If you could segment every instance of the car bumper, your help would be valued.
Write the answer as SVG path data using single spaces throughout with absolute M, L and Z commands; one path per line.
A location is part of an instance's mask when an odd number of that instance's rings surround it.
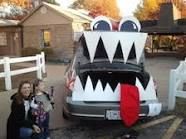
M 118 111 L 119 113 L 119 103 L 117 102 L 100 102 L 102 103 L 96 102 L 91 102 L 76 101 L 72 101 L 72 99 L 71 97 L 67 97 L 66 100 L 66 104 L 64 109 L 65 113 L 69 115 L 69 116 L 81 118 L 94 119 L 98 119 L 109 120 L 106 115 L 106 112 L 110 110 L 113 111 Z M 149 101 L 151 102 L 146 102 L 140 105 L 140 111 L 139 115 L 140 117 L 153 116 L 159 115 L 159 114 L 161 111 L 161 104 L 157 101 Z M 122 118 L 117 118 L 117 120 L 120 120 Z

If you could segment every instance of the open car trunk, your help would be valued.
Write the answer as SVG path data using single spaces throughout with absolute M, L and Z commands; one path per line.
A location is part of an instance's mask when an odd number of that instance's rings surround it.
M 81 65 L 78 72 L 83 88 L 85 88 L 86 83 L 88 76 L 89 76 L 92 82 L 93 88 L 95 89 L 98 82 L 100 80 L 104 90 L 105 86 L 106 88 L 107 83 L 109 84 L 113 91 L 114 91 L 118 84 L 126 84 L 135 85 L 136 83 L 136 78 L 138 78 L 141 82 L 144 88 L 146 88 L 147 85 L 150 77 L 149 78 L 149 74 L 147 72 L 143 71 L 143 68 L 137 65 L 125 64 L 117 64 L 119 63 L 112 64 L 112 66 L 109 65 L 111 64 L 101 63 L 92 64 L 94 63 L 90 64 Z

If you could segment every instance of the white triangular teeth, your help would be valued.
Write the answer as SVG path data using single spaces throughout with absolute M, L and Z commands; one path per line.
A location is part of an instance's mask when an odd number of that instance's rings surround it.
M 84 35 L 86 42 L 90 57 L 91 62 L 93 62 L 95 55 L 96 50 L 100 37 L 100 33 L 98 32 L 90 32 L 92 33 L 88 32 L 84 32 Z
M 105 88 L 103 91 L 103 87 L 102 84 L 100 80 L 98 80 L 95 90 L 93 89 L 93 85 L 90 77 L 88 75 L 87 81 L 85 87 L 85 89 L 83 89 L 80 79 L 77 75 L 76 77 L 75 84 L 74 83 L 74 88 L 72 96 L 72 99 L 75 101 L 119 101 L 120 99 L 120 83 L 118 83 L 118 84 L 114 91 L 112 89 L 108 83 L 107 83 Z M 139 91 L 140 99 L 141 101 L 146 100 L 155 100 L 157 99 L 156 94 L 155 88 L 154 86 L 153 79 L 151 76 L 148 84 L 146 88 L 147 89 L 144 89 L 141 83 L 137 77 L 136 80 L 136 86 L 138 87 Z
M 86 84 L 84 90 L 81 84 L 81 82 L 78 76 L 77 75 L 76 79 L 73 92 L 72 95 L 72 100 L 75 101 L 119 101 L 120 97 L 120 86 L 119 82 L 118 84 L 114 91 L 112 89 L 108 83 L 107 83 L 105 88 L 103 91 L 103 87 L 102 84 L 100 80 L 98 80 L 95 90 L 93 89 L 93 85 L 90 77 L 88 76 Z
M 113 33 L 112 35 L 112 33 L 103 33 L 101 36 L 101 37 L 103 41 L 104 46 L 108 56 L 110 63 L 112 63 L 114 57 L 115 51 L 116 53 L 117 46 L 119 42 L 117 41 L 120 39 L 112 39 L 112 41 L 109 40 L 113 37 Z M 115 38 L 116 37 L 118 36 L 114 36 Z
M 89 76 L 88 75 L 87 81 L 85 87 L 85 91 L 86 93 L 91 95 L 94 91 L 92 82 Z
M 99 79 L 95 89 L 95 92 L 103 92 L 103 88 L 100 80 Z
M 141 46 L 145 46 L 146 41 L 147 37 L 147 34 L 143 33 L 140 33 L 138 36 L 139 38 L 135 40 L 135 47 L 136 55 L 137 63 L 139 63 L 140 58 L 144 49 L 145 48 Z
M 118 84 L 114 91 L 114 94 L 119 94 L 114 96 L 116 97 L 112 99 L 116 100 L 120 100 L 120 83 L 118 83 Z
M 117 47 L 119 42 L 121 43 L 122 52 L 123 54 L 125 64 L 126 63 L 128 59 L 128 57 L 132 48 L 133 44 L 135 44 L 135 49 L 136 53 L 137 63 L 138 63 L 142 54 L 145 44 L 147 36 L 147 34 L 145 33 L 124 32 L 123 32 L 84 32 L 84 35 L 89 53 L 90 57 L 90 61 L 93 62 L 98 44 L 101 37 L 102 40 L 109 59 L 110 63 L 112 63 Z
M 80 100 L 82 100 L 83 96 L 83 93 L 81 93 L 85 91 L 84 90 L 82 86 L 82 84 L 80 80 L 79 76 L 76 76 L 75 82 L 74 85 L 73 92 L 74 92 L 72 96 L 72 100 L 77 100 L 75 99 Z
M 114 91 L 113 93 L 112 89 L 108 83 L 107 83 L 105 88 L 104 93 L 108 95 L 103 96 L 106 98 L 104 99 L 110 99 L 108 98 L 112 99 L 111 98 L 113 99 L 113 97 Z
M 123 55 L 124 59 L 125 64 L 126 63 L 128 59 L 128 57 L 132 48 L 134 42 L 134 38 L 136 37 L 132 36 L 135 34 L 127 33 L 129 34 L 125 34 L 124 33 L 123 38 L 128 38 L 126 39 L 121 39 L 120 41 Z
M 153 78 L 151 76 L 148 84 L 145 90 L 138 78 L 136 78 L 136 85 L 138 88 L 140 96 L 140 99 L 141 101 L 146 100 L 156 100 L 157 99 L 156 94 L 155 87 L 153 82 Z

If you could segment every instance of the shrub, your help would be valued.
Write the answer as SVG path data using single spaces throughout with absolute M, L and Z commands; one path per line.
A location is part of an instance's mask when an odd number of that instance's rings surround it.
M 32 56 L 40 53 L 41 52 L 40 49 L 33 47 L 25 47 L 27 48 L 23 48 L 21 54 L 22 52 L 22 56 Z

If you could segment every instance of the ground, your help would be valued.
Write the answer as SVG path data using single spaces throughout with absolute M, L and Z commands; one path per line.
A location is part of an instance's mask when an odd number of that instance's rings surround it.
M 64 75 L 63 73 L 64 69 L 60 65 L 56 67 L 54 72 L 48 72 L 48 77 L 54 77 L 53 83 L 55 84 L 56 94 L 55 98 L 57 102 L 56 108 L 51 114 L 51 135 L 52 139 L 121 139 L 124 135 L 127 130 L 123 125 L 121 121 L 67 121 L 62 118 L 62 108 L 63 86 L 64 88 L 63 80 L 61 80 Z M 157 58 L 151 58 L 146 60 L 146 68 L 153 76 L 157 82 L 158 86 L 158 95 L 160 100 L 163 104 L 165 108 L 167 108 L 168 92 L 169 75 L 170 69 L 176 68 L 179 64 L 179 60 L 174 58 L 164 58 L 161 57 Z M 137 131 L 138 135 L 137 139 L 161 139 L 165 132 L 170 126 L 175 119 L 175 118 L 160 124 L 155 125 L 145 129 Z M 175 139 L 185 139 L 186 133 L 183 132 L 186 130 L 185 123 L 183 121 L 180 127 L 174 136 Z M 173 112 L 174 113 L 164 113 L 154 119 L 158 119 L 168 115 L 177 114 Z M 145 123 L 148 121 L 141 121 L 137 124 Z M 48 69 L 52 68 L 52 65 L 48 65 Z M 56 81 L 59 77 L 60 82 Z M 178 116 L 182 116 L 179 114 L 178 112 Z M 57 74 L 58 76 L 54 76 Z
M 44 79 L 47 85 L 47 89 L 50 93 L 50 86 L 54 86 L 54 91 L 55 107 L 51 114 L 50 126 L 51 132 L 51 138 L 54 139 L 123 139 L 124 135 L 127 130 L 123 125 L 121 121 L 80 121 L 78 120 L 74 121 L 70 121 L 63 119 L 62 114 L 63 97 L 64 83 L 64 73 L 67 66 L 59 63 L 57 64 L 51 63 L 47 63 L 46 67 L 47 71 L 47 78 Z M 179 64 L 179 59 L 171 58 L 160 57 L 158 58 L 151 58 L 146 60 L 146 68 L 153 76 L 156 80 L 158 85 L 158 95 L 160 100 L 166 109 L 168 97 L 168 91 L 169 75 L 170 69 L 175 69 Z M 182 108 L 181 112 L 177 108 L 177 111 L 169 113 L 165 112 L 154 118 L 159 119 L 171 115 L 176 115 L 176 117 L 160 124 L 143 129 L 137 131 L 138 135 L 137 139 L 158 139 L 162 138 L 162 137 L 173 122 L 178 117 L 184 118 L 183 112 L 184 110 L 184 103 L 180 102 Z M 0 102 L 0 108 L 1 112 L 3 112 L 0 116 L 0 131 L 0 139 L 5 139 L 6 122 L 6 118 L 9 112 L 10 102 L 9 97 L 11 94 L 11 92 L 4 92 L 0 94 L 1 101 Z M 184 119 L 183 121 L 177 130 L 173 138 L 174 139 L 186 139 L 186 122 Z M 154 119 L 140 121 L 137 125 L 142 124 L 148 123 L 150 120 L 154 121 Z M 133 131 L 132 134 L 136 134 Z M 11 91 L 15 92 L 16 90 Z

